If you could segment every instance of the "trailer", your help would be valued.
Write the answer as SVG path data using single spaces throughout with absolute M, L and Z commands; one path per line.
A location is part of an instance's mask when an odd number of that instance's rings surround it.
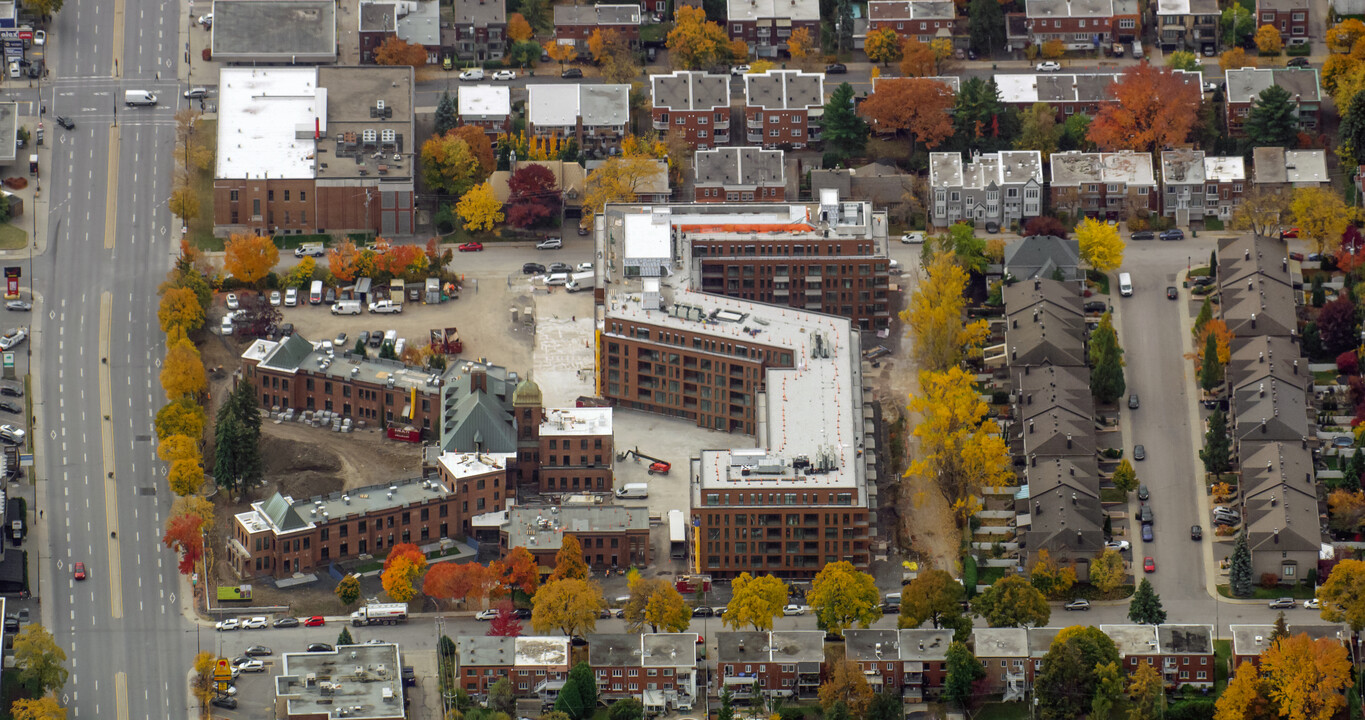
M 648 470 L 648 474 L 668 474 L 671 469 L 671 464 L 667 461 L 640 453 L 637 446 L 636 448 L 622 452 L 617 455 L 617 460 L 623 460 L 627 457 L 633 456 L 637 462 L 643 459 L 651 462 Z
M 684 513 L 678 509 L 673 509 L 668 512 L 670 547 L 670 557 L 674 559 L 686 559 L 686 525 Z
M 408 609 L 406 603 L 375 603 L 371 602 L 351 614 L 351 624 L 356 626 L 405 623 L 408 616 Z

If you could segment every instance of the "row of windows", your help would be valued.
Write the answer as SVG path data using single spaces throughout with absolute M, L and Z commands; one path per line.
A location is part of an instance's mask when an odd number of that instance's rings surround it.
M 239 190 L 234 189 L 230 191 L 230 201 L 234 203 L 239 202 Z M 306 190 L 298 190 L 298 202 L 306 202 Z M 287 202 L 290 201 L 291 191 L 287 189 L 282 191 L 283 201 Z M 271 202 L 275 201 L 275 191 L 272 189 L 267 191 L 267 200 Z
M 601 437 L 594 438 L 593 447 L 598 450 L 602 449 L 603 445 Z M 588 440 L 585 438 L 580 438 L 579 443 L 579 449 L 584 450 L 588 450 Z M 556 438 L 549 438 L 549 450 L 558 450 Z M 572 440 L 568 439 L 563 439 L 563 449 L 567 450 L 571 449 Z M 600 455 L 598 461 L 600 463 Z
M 734 505 L 797 505 L 798 493 L 716 493 L 706 493 L 706 506 L 731 505 L 731 495 L 735 498 Z M 815 504 L 852 505 L 852 493 L 840 492 L 838 493 L 812 493 L 810 502 Z M 806 506 L 805 493 L 801 493 L 801 504 Z M 742 518 L 744 515 L 736 515 L 735 518 Z M 736 524 L 745 524 L 737 519 Z M 707 517 L 715 518 L 714 514 Z
M 850 249 L 855 255 L 869 255 L 876 250 L 872 243 L 829 243 L 822 246 L 818 244 L 785 244 L 775 245 L 741 244 L 737 242 L 715 241 L 704 242 L 698 241 L 693 244 L 693 256 L 758 256 L 784 258 L 791 257 L 841 256 Z M 794 266 L 808 274 L 821 275 L 820 266 L 806 263 Z M 840 265 L 826 265 L 825 273 L 836 274 L 840 272 Z M 778 274 L 786 274 L 787 265 L 774 265 Z M 851 266 L 843 265 L 843 272 L 851 273 Z M 880 264 L 879 269 L 886 270 L 886 265 Z M 745 265 L 746 269 L 753 266 Z

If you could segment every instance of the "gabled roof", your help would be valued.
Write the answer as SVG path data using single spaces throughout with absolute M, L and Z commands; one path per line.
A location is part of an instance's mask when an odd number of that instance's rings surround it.
M 494 398 L 485 393 L 477 392 L 465 396 L 447 411 L 446 425 L 450 429 L 446 437 L 444 447 L 447 451 L 460 451 L 471 452 L 477 450 L 496 453 L 517 452 L 517 439 L 512 417 Z
M 1054 273 L 1060 270 L 1064 280 L 1078 280 L 1077 270 L 1080 260 L 1077 240 L 1040 235 L 1026 237 L 1007 244 L 1004 253 L 1004 269 L 1017 280 L 1024 281 L 1040 278 L 1054 279 Z
M 1313 383 L 1313 376 L 1308 371 L 1307 362 L 1301 357 L 1298 345 L 1288 337 L 1259 335 L 1248 338 L 1234 338 L 1231 344 L 1230 358 L 1226 372 L 1228 383 L 1235 390 L 1252 387 L 1272 381 L 1285 388 L 1293 388 L 1306 392 Z
M 296 372 L 303 361 L 313 350 L 312 343 L 296 333 L 281 341 L 265 359 L 260 362 L 259 366 L 292 373 Z
M 276 492 L 273 496 L 259 507 L 260 512 L 274 525 L 277 534 L 305 528 L 309 525 L 294 509 L 292 499 Z
M 1217 280 L 1225 289 L 1240 284 L 1244 285 L 1248 279 L 1258 277 L 1274 281 L 1291 288 L 1295 281 L 1289 262 L 1288 251 L 1284 243 L 1276 238 L 1247 234 L 1219 240 L 1217 256 Z
M 1296 307 L 1297 303 L 1297 292 L 1288 285 L 1261 274 L 1255 274 L 1234 282 L 1221 284 L 1222 302 L 1220 306 L 1221 315 L 1234 336 L 1248 336 L 1258 334 L 1286 336 L 1293 336 L 1297 331 Z
M 1084 417 L 1094 417 L 1094 402 L 1089 383 L 1090 372 L 1086 366 L 1046 366 L 1020 369 L 1014 372 L 1014 377 L 1017 396 L 1016 416 L 1026 418 L 1041 411 L 1055 407 L 1068 408 Z
M 1283 441 L 1298 442 L 1313 435 L 1306 406 L 1306 393 L 1299 388 L 1281 386 L 1271 379 L 1263 385 L 1247 385 L 1233 393 L 1231 409 L 1233 416 L 1233 438 L 1239 441 Z
M 1053 365 L 1060 366 L 1086 366 L 1088 362 L 1085 349 L 1084 333 L 1085 321 L 1078 292 L 1055 280 L 1037 278 L 1031 281 L 1005 286 L 1003 293 L 1007 316 L 1005 339 L 1006 362 L 1012 367 Z

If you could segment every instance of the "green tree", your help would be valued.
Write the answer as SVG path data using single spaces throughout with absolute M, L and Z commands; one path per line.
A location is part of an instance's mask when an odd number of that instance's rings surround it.
M 1001 99 L 998 87 L 993 79 L 971 78 L 962 83 L 953 112 L 954 133 L 952 146 L 960 150 L 979 149 L 983 152 L 1008 148 L 1018 132 L 1019 122 L 1015 110 L 1006 107 Z
M 1063 130 L 1056 120 L 1056 110 L 1049 104 L 1039 101 L 1021 113 L 1021 127 L 1019 137 L 1014 141 L 1017 149 L 1039 150 L 1045 160 L 1057 149 Z
M 1231 593 L 1236 597 L 1249 597 L 1252 593 L 1252 576 L 1251 559 L 1246 534 L 1245 526 L 1238 535 L 1230 559 L 1229 580 Z
M 642 704 L 639 699 L 632 697 L 615 700 L 612 704 L 608 712 L 608 720 L 642 720 L 644 712 Z
M 579 662 L 571 669 L 563 687 L 554 705 L 554 709 L 565 713 L 573 720 L 583 720 L 591 716 L 595 711 L 597 703 L 597 689 L 595 676 L 590 666 L 585 662 Z
M 1254 101 L 1244 124 L 1245 133 L 1253 147 L 1271 146 L 1286 147 L 1294 147 L 1298 133 L 1297 106 L 1289 92 L 1278 85 L 1272 85 L 1260 93 Z
M 1353 97 L 1346 112 L 1342 117 L 1338 131 L 1339 144 L 1337 153 L 1343 162 L 1353 165 L 1365 164 L 1365 92 L 1358 92 Z
M 541 45 L 534 40 L 525 40 L 512 43 L 508 51 L 508 58 L 514 64 L 522 68 L 526 68 L 534 65 L 541 55 L 542 49 Z
M 435 135 L 442 136 L 459 126 L 459 120 L 455 101 L 448 90 L 443 92 L 437 106 L 435 116 Z
M 1138 477 L 1130 461 L 1124 457 L 1120 462 L 1112 476 L 1112 480 L 1116 488 L 1125 493 L 1131 492 L 1136 489 L 1139 483 Z
M 985 676 L 985 671 L 972 652 L 964 643 L 955 641 L 949 645 L 946 656 L 947 672 L 943 692 L 944 698 L 965 709 L 974 693 L 973 688 L 974 682 Z
M 966 271 L 980 273 L 984 271 L 988 263 L 986 255 L 986 240 L 977 236 L 972 225 L 962 221 L 952 224 L 945 233 L 929 237 L 922 247 L 923 264 L 927 267 L 935 256 L 946 253 L 953 255 L 958 265 Z
M 979 54 L 990 57 L 997 48 L 1003 49 L 1006 45 L 1006 23 L 1002 7 L 998 0 L 970 0 L 968 7 L 968 23 L 970 47 Z
M 999 579 L 972 601 L 972 611 L 985 618 L 991 627 L 1041 627 L 1047 624 L 1050 614 L 1050 608 L 1044 595 L 1020 575 L 1011 575 Z
M 1157 625 L 1165 622 L 1167 614 L 1163 607 L 1159 596 L 1154 590 L 1148 579 L 1143 578 L 1131 599 L 1128 617 L 1133 623 Z
M 1079 151 L 1093 152 L 1096 148 L 1095 144 L 1089 140 L 1089 128 L 1091 120 L 1089 116 L 1082 113 L 1075 113 L 1067 118 L 1063 124 L 1061 136 L 1057 148 L 1062 151 L 1081 150 Z
M 1117 663 L 1110 662 L 1095 666 L 1095 688 L 1091 704 L 1091 720 L 1109 720 L 1113 708 L 1123 692 L 1123 684 Z
M 249 383 L 241 382 L 232 392 L 228 399 L 219 409 L 217 416 L 215 452 L 215 481 L 222 487 L 233 490 L 244 484 L 250 484 L 260 480 L 263 474 L 259 445 L 261 419 L 255 393 Z
M 348 628 L 343 627 L 337 638 L 336 643 L 338 646 L 345 645 L 354 645 L 355 642 L 350 633 Z
M 858 155 L 864 151 L 869 133 L 869 126 L 855 111 L 853 102 L 854 94 L 853 86 L 846 82 L 840 84 L 833 92 L 824 109 L 823 136 L 826 154 L 832 154 L 839 162 Z
M 875 693 L 867 712 L 866 720 L 903 720 L 904 714 L 904 705 L 901 695 L 889 691 Z M 776 712 L 779 717 L 784 716 L 783 712 Z
M 1091 390 L 1097 400 L 1103 404 L 1113 403 L 1124 394 L 1126 387 L 1123 368 L 1122 350 L 1118 343 L 1116 331 L 1113 326 L 1111 313 L 1106 312 L 1102 318 L 1097 329 L 1091 334 L 1090 359 L 1092 368 L 1091 381 Z
M 903 588 L 898 626 L 902 628 L 915 628 L 930 620 L 934 628 L 940 628 L 953 623 L 961 614 L 961 603 L 965 596 L 965 590 L 960 582 L 946 571 L 935 569 L 921 570 L 916 578 Z
M 1243 46 L 1255 33 L 1256 28 L 1254 18 L 1249 10 L 1244 6 L 1238 3 L 1234 3 L 1222 12 L 1221 24 L 1223 36 L 1223 45 L 1227 47 Z
M 1290 637 L 1284 612 L 1281 611 L 1277 613 L 1277 617 L 1270 635 L 1268 645 L 1273 645 L 1280 640 Z
M 515 715 L 516 709 L 516 697 L 515 690 L 510 680 L 505 676 L 498 679 L 489 689 L 489 697 L 487 703 L 488 709 L 511 716 Z
M 1166 64 L 1169 68 L 1188 71 L 1195 71 L 1199 69 L 1199 62 L 1197 57 L 1193 52 L 1185 51 L 1176 51 L 1166 56 Z
M 1221 385 L 1224 379 L 1224 368 L 1218 357 L 1218 339 L 1216 333 L 1211 332 L 1207 335 L 1200 373 L 1200 385 L 1207 392 L 1212 392 Z
M 881 616 L 880 602 L 881 598 L 872 576 L 857 570 L 849 561 L 826 564 L 813 580 L 807 598 L 817 619 L 819 628 L 833 634 L 842 635 L 843 630 L 857 624 L 866 629 Z
M 346 574 L 339 582 L 334 591 L 334 592 L 343 605 L 349 606 L 357 601 L 360 595 L 361 589 L 358 577 L 354 574 Z
M 838 52 L 845 53 L 852 51 L 854 25 L 851 7 L 851 0 L 836 0 L 836 10 L 835 33 Z
M 26 626 L 15 636 L 13 644 L 15 666 L 18 670 L 18 680 L 34 697 L 61 692 L 70 673 L 63 665 L 67 656 L 48 630 L 40 624 L 34 623 Z
M 1212 319 L 1212 312 L 1211 299 L 1207 295 L 1195 320 L 1192 332 L 1196 338 L 1200 335 L 1206 323 Z
M 718 720 L 734 720 L 733 697 L 728 685 L 722 689 L 720 696 L 720 708 L 718 712 Z
M 1206 472 L 1217 474 L 1226 473 L 1231 467 L 1231 451 L 1226 416 L 1220 408 L 1214 410 L 1209 418 L 1204 440 L 1204 446 L 1199 453 L 1200 457 L 1203 462 Z
M 1034 684 L 1038 716 L 1044 720 L 1070 720 L 1082 716 L 1093 699 L 1098 683 L 1098 667 L 1111 662 L 1117 667 L 1120 661 L 1116 645 L 1111 639 L 1096 627 L 1073 626 L 1064 629 L 1055 637 L 1036 675 Z

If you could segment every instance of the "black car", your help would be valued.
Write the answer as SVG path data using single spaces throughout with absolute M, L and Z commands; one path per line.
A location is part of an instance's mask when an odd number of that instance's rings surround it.
M 1193 525 L 1191 528 L 1191 534 L 1190 532 L 1191 539 L 1197 541 L 1202 540 L 1202 527 L 1199 525 Z
M 1153 231 L 1138 231 L 1130 234 L 1130 240 L 1135 241 L 1147 241 L 1155 239 L 1156 235 Z
M 1296 57 L 1287 61 L 1286 66 L 1289 67 L 1308 68 L 1310 65 L 1309 59 L 1305 57 Z
M 1183 230 L 1177 228 L 1175 229 L 1168 230 L 1161 232 L 1159 238 L 1164 241 L 1183 240 L 1185 237 Z
M 335 649 L 332 645 L 324 643 L 312 643 L 306 646 L 306 652 L 330 652 Z
M 276 620 L 272 625 L 276 628 L 283 628 L 298 627 L 300 623 L 299 619 L 295 617 L 283 617 Z
M 1105 313 L 1108 309 L 1108 304 L 1102 301 L 1091 301 L 1085 303 L 1083 307 L 1085 313 Z
M 0 389 L 0 395 L 12 397 L 23 397 L 24 395 L 22 388 L 11 386 L 2 386 Z
M 359 344 L 367 344 L 371 336 L 369 331 L 361 331 L 358 337 Z
M 1139 397 L 1137 393 L 1133 393 L 1129 395 L 1128 404 L 1129 409 L 1138 409 L 1140 405 Z
M 62 127 L 67 130 L 71 130 L 75 128 L 75 123 L 67 117 L 59 115 L 55 117 L 56 122 Z
M 213 706 L 229 709 L 237 709 L 238 705 L 238 701 L 235 697 L 223 696 L 216 696 L 210 701 Z
M 375 330 L 370 332 L 368 343 L 371 347 L 377 348 L 381 346 L 384 334 L 382 330 Z
M 527 275 L 538 274 L 542 274 L 546 272 L 546 267 L 542 264 L 531 262 L 523 263 L 522 273 Z
M 1139 500 L 1144 502 L 1148 500 L 1150 496 L 1149 488 L 1144 483 L 1139 485 L 1137 492 L 1137 496 Z
M 565 68 L 561 74 L 561 78 L 567 79 L 572 78 L 582 78 L 583 74 L 581 68 Z
M 1150 506 L 1146 504 L 1142 504 L 1140 508 L 1139 518 L 1141 523 L 1145 525 L 1154 525 L 1154 519 L 1153 512 Z
M 1134 460 L 1141 461 L 1145 459 L 1146 455 L 1144 446 L 1140 444 L 1134 446 L 1133 455 Z
M 827 65 L 825 72 L 827 74 L 844 74 L 848 73 L 845 64 L 835 63 Z
M 17 615 L 10 614 L 5 616 L 3 624 L 5 632 L 10 633 L 17 632 L 20 626 L 20 622 Z
M 1168 286 L 1166 290 L 1166 295 L 1168 299 L 1173 300 L 1178 300 L 1178 289 L 1173 286 Z
M 23 408 L 19 405 L 10 401 L 0 402 L 0 410 L 11 413 L 18 414 L 23 413 Z
M 880 606 L 884 615 L 900 614 L 900 605 L 896 603 L 887 602 Z
M 694 609 L 692 616 L 695 617 L 714 617 L 714 610 L 708 606 L 702 606 Z
M 518 619 L 530 619 L 532 616 L 532 610 L 525 608 L 517 608 L 513 610 L 514 616 Z
M 401 671 L 401 675 L 404 686 L 411 687 L 416 686 L 416 677 L 414 668 L 410 666 L 404 666 Z
M 987 221 L 985 224 L 985 229 L 987 233 L 992 234 L 997 234 L 1000 230 L 1000 226 L 998 222 L 992 221 Z

